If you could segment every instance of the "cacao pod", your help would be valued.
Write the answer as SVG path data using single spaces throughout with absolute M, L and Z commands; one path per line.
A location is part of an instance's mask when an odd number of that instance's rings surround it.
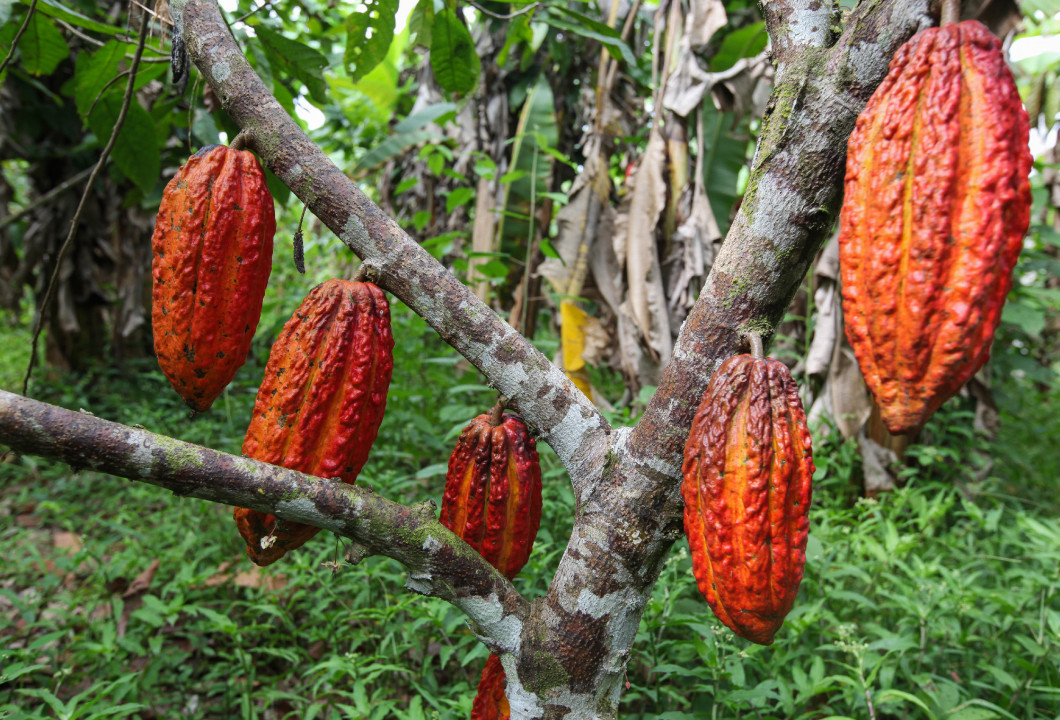
M 813 472 L 811 440 L 797 386 L 783 362 L 741 355 L 727 359 L 713 375 L 694 417 L 684 454 L 682 494 L 685 504 L 684 521 L 698 587 L 717 617 L 738 635 L 759 644 L 769 645 L 793 604 L 803 575 Z
M 510 716 L 510 708 L 505 693 L 505 674 L 498 655 L 490 654 L 483 670 L 472 707 L 471 720 L 508 720 Z
M 968 21 L 920 31 L 898 50 L 883 81 L 860 116 L 850 140 L 839 239 L 846 333 L 887 427 L 894 434 L 916 432 L 944 401 L 955 395 L 987 360 L 1030 215 L 1028 120 L 997 39 L 978 21 Z
M 506 414 L 495 428 L 488 413 L 475 418 L 462 432 L 450 458 L 441 511 L 440 522 L 476 550 L 500 572 L 510 578 L 514 577 L 527 561 L 540 524 L 542 497 L 541 471 L 535 442 L 523 421 L 514 415 Z
M 199 412 L 208 409 L 245 362 L 261 312 L 264 293 L 270 275 L 275 224 L 274 207 L 261 166 L 252 152 L 208 145 L 192 156 L 165 188 L 152 239 L 153 259 L 152 265 L 153 293 L 152 317 L 155 351 L 162 371 L 187 405 Z
M 383 417 L 393 365 L 389 306 L 381 289 L 370 283 L 330 280 L 314 288 L 286 324 L 272 349 L 241 452 L 248 457 L 320 477 L 333 478 L 352 484 L 365 463 Z M 294 522 L 278 523 L 274 515 L 237 507 L 234 514 L 240 532 L 247 544 L 247 553 L 257 565 L 268 565 L 317 534 L 318 528 Z

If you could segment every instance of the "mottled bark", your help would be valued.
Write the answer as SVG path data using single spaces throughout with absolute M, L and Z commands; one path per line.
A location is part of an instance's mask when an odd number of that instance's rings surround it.
M 202 447 L 99 418 L 84 412 L 70 411 L 0 390 L 0 442 L 21 453 L 43 456 L 70 464 L 75 469 L 91 469 L 167 488 L 176 494 L 271 513 L 276 516 L 325 528 L 353 541 L 351 560 L 356 562 L 370 555 L 382 555 L 402 562 L 409 570 L 406 587 L 415 592 L 447 600 L 463 610 L 496 650 L 516 650 L 521 627 L 528 613 L 527 604 L 504 576 L 437 521 L 435 507 L 429 501 L 410 507 L 383 498 L 365 487 L 324 480 L 291 470 Z
M 862 3 L 840 35 L 834 3 L 817 0 L 777 0 L 765 8 L 778 69 L 776 86 L 764 120 L 746 197 L 702 292 L 681 333 L 658 390 L 636 428 L 613 431 L 566 377 L 411 240 L 311 143 L 262 85 L 221 23 L 215 3 L 207 0 L 176 0 L 171 7 L 191 57 L 264 161 L 371 269 L 379 283 L 427 319 L 440 335 L 479 368 L 556 450 L 570 473 L 578 505 L 571 537 L 546 596 L 527 607 L 493 577 L 458 586 L 478 595 L 454 600 L 484 628 L 505 667 L 512 718 L 614 718 L 635 632 L 668 551 L 681 534 L 680 469 L 682 452 L 696 406 L 719 361 L 746 348 L 742 335 L 751 329 L 769 339 L 832 226 L 839 206 L 847 136 L 897 47 L 928 21 L 929 0 Z M 390 524 L 365 522 L 354 499 L 376 497 L 323 482 L 318 492 L 297 484 L 297 497 L 313 499 L 294 508 L 247 495 L 256 488 L 245 474 L 232 480 L 231 461 L 211 486 L 212 497 L 343 532 L 373 551 L 399 535 Z M 42 430 L 2 409 L 13 401 L 0 395 L 0 441 L 8 442 L 12 424 L 24 423 L 27 443 Z M 387 517 L 415 518 L 417 510 L 387 506 Z M 25 451 L 62 458 L 54 445 L 34 445 Z M 85 437 L 85 446 L 104 454 L 108 441 Z M 430 518 L 420 517 L 420 532 L 434 532 Z M 221 499 L 217 485 L 242 488 Z M 488 606 L 495 608 L 493 625 L 486 620 Z

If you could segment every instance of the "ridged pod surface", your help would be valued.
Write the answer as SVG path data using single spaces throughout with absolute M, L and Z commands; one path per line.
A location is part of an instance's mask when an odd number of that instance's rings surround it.
M 188 406 L 199 412 L 207 410 L 244 363 L 260 317 L 264 293 L 270 275 L 275 224 L 274 206 L 259 162 L 251 152 L 209 145 L 192 156 L 165 188 L 152 239 L 153 258 L 152 265 L 153 291 L 152 317 L 155 351 L 162 371 Z
M 514 415 L 506 414 L 495 428 L 488 413 L 475 418 L 462 432 L 450 458 L 440 518 L 440 522 L 475 549 L 500 572 L 510 578 L 515 576 L 528 560 L 540 523 L 542 498 L 541 472 L 535 443 L 523 421 Z
M 846 333 L 891 433 L 913 433 L 985 363 L 1008 291 L 1030 214 L 1028 120 L 997 40 L 979 21 L 967 21 L 921 31 L 899 49 L 884 80 L 860 116 L 850 140 L 839 238 Z
M 811 440 L 797 386 L 783 362 L 740 355 L 724 361 L 710 381 L 696 413 L 684 453 L 682 495 L 685 503 L 684 522 L 698 586 L 716 616 L 739 636 L 768 646 L 792 607 L 803 575 L 813 471 Z
M 470 720 L 508 720 L 510 716 L 510 707 L 505 694 L 505 674 L 498 655 L 490 654 L 482 673 L 473 704 Z
M 393 364 L 389 306 L 381 289 L 370 283 L 330 280 L 314 288 L 286 324 L 272 349 L 241 452 L 248 457 L 324 478 L 334 478 L 352 484 L 365 463 L 383 417 Z M 274 515 L 238 507 L 233 513 L 250 557 L 257 565 L 268 565 L 317 534 L 318 528 L 294 522 L 278 523 Z M 267 547 L 262 547 L 262 539 L 268 537 Z

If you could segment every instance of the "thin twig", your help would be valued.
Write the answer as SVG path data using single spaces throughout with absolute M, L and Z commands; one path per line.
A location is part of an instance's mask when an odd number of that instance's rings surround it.
M 40 307 L 33 336 L 30 357 L 22 389 L 23 396 L 28 393 L 28 384 L 34 368 L 39 340 L 48 308 L 55 294 L 62 263 L 73 242 L 80 219 L 93 185 L 115 144 L 118 135 L 124 123 L 133 95 L 137 71 L 145 45 L 150 24 L 150 16 L 145 12 L 142 19 L 137 48 L 129 70 L 130 74 L 121 108 L 110 137 L 90 175 L 71 223 L 69 232 L 57 256 L 45 297 Z
M 245 21 L 248 18 L 264 9 L 269 8 L 272 4 L 272 0 L 267 0 L 257 7 L 234 20 L 233 23 L 237 23 Z
M 0 75 L 2 75 L 4 70 L 12 58 L 16 50 L 20 40 L 27 28 L 33 13 L 35 10 L 38 0 L 33 0 L 22 24 L 13 39 L 7 55 L 0 64 Z
M 8 216 L 0 220 L 0 229 L 17 221 L 35 209 L 49 202 L 53 199 L 81 181 L 91 173 L 92 168 L 87 168 L 64 181 L 36 199 L 15 213 Z

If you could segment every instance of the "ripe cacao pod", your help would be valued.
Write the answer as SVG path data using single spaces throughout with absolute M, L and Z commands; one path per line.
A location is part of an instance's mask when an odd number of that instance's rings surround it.
M 314 288 L 286 324 L 272 349 L 242 450 L 245 456 L 309 474 L 352 484 L 365 463 L 383 417 L 393 364 L 389 306 L 381 289 L 370 283 L 330 280 Z M 318 528 L 294 522 L 278 522 L 274 515 L 237 507 L 234 514 L 240 532 L 247 544 L 247 553 L 257 565 L 268 565 L 317 534 Z
M 783 362 L 741 355 L 727 359 L 713 375 L 694 417 L 684 453 L 682 495 L 685 503 L 684 518 L 697 585 L 717 617 L 738 635 L 759 644 L 769 645 L 794 602 L 803 574 L 813 471 L 811 440 L 797 386 Z
M 475 418 L 462 432 L 450 458 L 441 511 L 440 522 L 474 548 L 505 576 L 514 577 L 527 561 L 540 524 L 542 483 L 536 444 L 522 420 L 511 414 L 505 414 L 499 425 L 493 426 L 489 413 Z
M 274 205 L 260 164 L 252 152 L 208 145 L 192 156 L 165 188 L 152 239 L 153 317 L 154 348 L 162 371 L 188 406 L 197 411 L 207 410 L 244 363 L 260 317 L 265 289 L 270 275 L 275 224 Z
M 508 720 L 510 716 L 510 707 L 505 694 L 505 674 L 498 655 L 490 654 L 483 670 L 472 707 L 471 720 Z
M 968 21 L 925 30 L 912 37 L 895 55 L 888 74 L 860 116 L 850 140 L 839 239 L 846 333 L 887 427 L 894 434 L 916 432 L 944 401 L 955 395 L 987 360 L 1030 215 L 1028 120 L 997 39 L 978 21 Z

